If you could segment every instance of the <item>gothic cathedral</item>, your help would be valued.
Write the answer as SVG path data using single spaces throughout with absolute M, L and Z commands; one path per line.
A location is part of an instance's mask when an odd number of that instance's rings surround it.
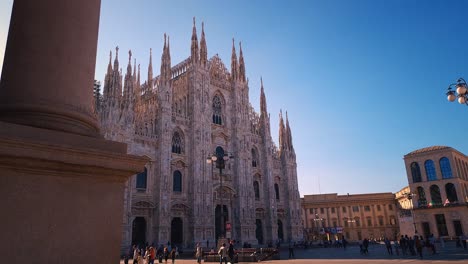
M 134 64 L 132 69 L 130 51 L 127 69 L 124 78 L 119 65 L 117 47 L 113 65 L 111 52 L 102 95 L 96 94 L 96 107 L 99 117 L 102 131 L 106 139 L 127 143 L 129 154 L 148 156 L 150 160 L 142 172 L 130 178 L 125 187 L 123 222 L 122 229 L 123 235 L 122 250 L 127 250 L 131 244 L 174 243 L 183 247 L 192 247 L 197 241 L 214 247 L 217 238 L 224 237 L 255 245 L 278 241 L 299 240 L 303 237 L 295 155 L 287 113 L 285 122 L 280 112 L 279 133 L 279 148 L 273 143 L 270 131 L 270 121 L 262 82 L 261 89 L 260 114 L 256 113 L 249 101 L 249 87 L 246 78 L 242 48 L 239 43 L 239 59 L 233 42 L 230 73 L 217 55 L 208 59 L 203 23 L 199 43 L 194 20 L 190 57 L 172 67 L 169 37 L 164 36 L 164 46 L 161 58 L 160 76 L 153 77 L 152 56 L 150 52 L 147 80 L 143 84 L 140 80 L 140 67 Z M 214 159 L 219 156 L 223 161 Z

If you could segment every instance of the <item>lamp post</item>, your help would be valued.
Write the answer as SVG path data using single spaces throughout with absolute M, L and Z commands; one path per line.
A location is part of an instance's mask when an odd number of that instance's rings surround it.
M 418 233 L 416 227 L 414 211 L 413 199 L 416 194 L 412 193 L 406 193 L 406 196 L 409 201 L 410 201 L 411 205 L 411 211 L 413 220 L 413 224 L 415 233 L 416 234 Z
M 316 213 L 315 216 L 315 218 L 313 219 L 315 223 L 316 229 L 317 227 L 317 236 L 321 238 L 320 233 L 321 232 L 320 229 L 323 228 L 323 218 L 321 218 L 320 219 L 319 214 Z M 319 224 L 320 222 L 320 226 L 318 226 Z
M 466 81 L 463 78 L 459 78 L 456 83 L 454 83 L 450 84 L 448 88 L 446 93 L 448 101 L 453 102 L 458 96 L 458 101 L 460 104 L 464 104 L 468 105 L 468 89 Z M 451 89 L 454 85 L 455 87 L 455 91 Z
M 225 229 L 224 214 L 223 195 L 224 191 L 223 189 L 222 170 L 225 169 L 225 164 L 230 158 L 234 157 L 224 152 L 224 151 L 221 147 L 217 147 L 216 152 L 211 155 L 207 157 L 207 163 L 211 164 L 212 166 L 212 173 L 213 171 L 214 164 L 219 169 L 220 187 L 220 192 L 221 196 L 220 200 L 221 204 L 220 208 L 221 214 L 221 235 L 224 239 L 225 235 Z

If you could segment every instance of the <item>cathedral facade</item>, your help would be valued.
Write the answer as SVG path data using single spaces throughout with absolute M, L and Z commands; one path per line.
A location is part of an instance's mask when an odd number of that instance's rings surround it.
M 130 50 L 125 76 L 119 66 L 117 47 L 113 64 L 111 52 L 105 77 L 103 94 L 96 93 L 96 110 L 99 116 L 102 131 L 106 139 L 127 143 L 129 154 L 146 155 L 151 160 L 140 173 L 130 178 L 125 189 L 122 229 L 123 234 L 122 250 L 127 250 L 130 245 L 146 243 L 174 243 L 188 248 L 199 242 L 212 248 L 218 238 L 225 237 L 255 245 L 282 240 L 302 240 L 301 206 L 297 180 L 296 159 L 288 118 L 280 115 L 278 148 L 273 141 L 270 132 L 270 121 L 262 82 L 260 108 L 260 113 L 255 112 L 249 101 L 249 88 L 241 45 L 239 49 L 239 60 L 233 40 L 230 72 L 217 55 L 208 59 L 207 48 L 203 25 L 199 42 L 194 21 L 190 57 L 172 67 L 169 38 L 165 36 L 159 76 L 153 77 L 151 49 L 146 82 L 140 80 L 140 67 L 132 66 Z M 221 169 L 218 162 L 211 162 L 214 155 L 225 159 Z

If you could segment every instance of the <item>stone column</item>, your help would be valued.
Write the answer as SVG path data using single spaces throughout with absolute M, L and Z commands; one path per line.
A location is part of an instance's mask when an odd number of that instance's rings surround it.
M 0 219 L 0 256 L 12 263 L 86 263 L 90 261 L 97 263 L 119 263 L 123 207 L 124 185 L 130 176 L 142 170 L 148 159 L 127 154 L 127 145 L 105 140 L 99 136 L 99 129 L 93 113 L 93 99 L 92 95 L 100 4 L 100 0 L 59 0 L 19 1 L 14 2 L 0 88 L 0 192 L 2 196 L 0 207 L 3 213 Z
M 100 0 L 75 1 L 71 0 L 47 0 L 43 1 L 14 1 L 0 87 L 0 119 L 7 122 L 62 131 L 89 136 L 98 136 L 98 123 L 93 110 L 93 88 L 100 7 Z

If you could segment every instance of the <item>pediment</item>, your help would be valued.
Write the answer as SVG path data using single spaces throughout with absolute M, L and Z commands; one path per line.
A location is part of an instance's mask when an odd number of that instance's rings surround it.
M 135 208 L 151 208 L 151 209 L 155 208 L 155 205 L 152 203 L 148 201 L 137 201 L 133 203 L 132 207 Z

